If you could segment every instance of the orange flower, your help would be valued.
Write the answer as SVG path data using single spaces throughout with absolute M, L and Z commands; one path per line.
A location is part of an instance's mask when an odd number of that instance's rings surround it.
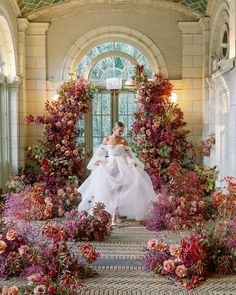
M 166 272 L 173 272 L 175 268 L 175 264 L 173 260 L 169 259 L 170 260 L 165 260 L 163 263 L 163 267 Z
M 7 244 L 2 240 L 0 240 L 0 253 L 1 255 L 4 251 L 5 253 L 5 250 L 7 246 Z
M 15 240 L 15 239 L 17 235 L 17 233 L 13 230 L 11 230 L 7 232 L 6 236 L 7 240 Z
M 187 268 L 183 265 L 179 265 L 175 270 L 176 275 L 181 278 L 184 278 L 187 274 Z
M 9 288 L 8 291 L 8 295 L 17 295 L 18 293 L 18 288 L 15 286 L 13 286 Z
M 158 243 L 157 248 L 158 250 L 162 252 L 166 250 L 168 246 L 167 245 L 166 243 Z

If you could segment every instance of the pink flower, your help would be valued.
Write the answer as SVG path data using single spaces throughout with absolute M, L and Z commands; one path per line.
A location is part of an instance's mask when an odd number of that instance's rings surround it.
M 44 200 L 46 204 L 51 204 L 52 202 L 51 203 L 52 199 L 50 197 L 46 197 Z
M 147 248 L 150 249 L 157 249 L 158 241 L 153 239 L 151 240 L 149 240 L 147 244 Z
M 58 196 L 62 196 L 65 192 L 63 189 L 59 189 L 57 192 Z
M 187 269 L 184 265 L 180 265 L 176 267 L 175 272 L 178 277 L 183 278 L 187 275 Z
M 177 256 L 178 257 L 180 255 L 181 251 L 181 247 L 178 245 L 173 245 L 169 247 L 170 250 L 170 254 L 173 256 Z
M 56 127 L 60 128 L 62 126 L 61 122 L 57 122 L 56 125 Z
M 34 291 L 34 295 L 42 295 L 46 293 L 46 287 L 44 285 L 40 285 L 36 287 L 35 287 Z
M 19 249 L 18 247 L 18 251 L 20 255 L 20 256 L 24 255 L 30 248 L 28 245 L 21 245 Z
M 165 260 L 163 263 L 163 267 L 166 272 L 173 272 L 175 269 L 175 264 L 173 260 L 169 259 L 170 260 Z
M 17 233 L 13 230 L 11 230 L 7 232 L 6 236 L 7 240 L 15 240 L 15 239 L 17 235 Z
M 205 207 L 205 203 L 202 199 L 201 202 L 200 200 L 198 204 L 200 208 L 204 208 Z
M 174 202 L 176 198 L 174 197 L 176 196 L 169 196 L 169 202 L 172 203 Z

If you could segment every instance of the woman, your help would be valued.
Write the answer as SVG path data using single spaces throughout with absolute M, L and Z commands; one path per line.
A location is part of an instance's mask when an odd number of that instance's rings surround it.
M 148 217 L 148 206 L 150 202 L 156 200 L 156 195 L 153 189 L 149 175 L 144 170 L 144 165 L 134 156 L 125 139 L 121 137 L 124 131 L 125 125 L 121 122 L 116 122 L 111 136 L 104 138 L 102 143 L 93 156 L 88 164 L 87 168 L 93 172 L 78 189 L 82 196 L 82 200 L 78 209 L 79 211 L 86 210 L 94 206 L 96 202 L 103 202 L 106 206 L 106 210 L 112 214 L 112 225 L 115 225 L 120 222 L 119 215 L 132 219 L 142 220 Z

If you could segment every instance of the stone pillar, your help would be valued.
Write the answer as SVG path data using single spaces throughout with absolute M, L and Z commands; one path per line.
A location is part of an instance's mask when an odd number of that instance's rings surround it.
M 19 166 L 19 156 L 18 152 L 19 142 L 18 113 L 19 115 L 18 104 L 18 87 L 20 82 L 20 78 L 16 76 L 9 75 L 8 78 L 1 74 L 0 79 L 0 114 L 1 112 L 0 121 L 0 134 L 1 138 L 0 143 L 0 187 L 4 193 L 5 191 L 5 184 L 11 175 L 17 174 Z
M 14 77 L 8 76 L 7 79 L 8 98 L 9 112 L 8 114 L 9 118 L 9 144 L 10 150 L 9 148 L 10 158 L 10 175 L 14 175 L 17 174 L 20 166 L 19 165 L 19 155 L 20 157 L 19 150 L 19 145 L 20 139 L 19 132 L 21 128 L 20 129 L 19 120 L 19 86 L 21 82 L 21 79 L 17 76 Z
M 28 20 L 24 18 L 19 18 L 18 21 L 18 73 L 21 78 L 21 83 L 19 89 L 19 97 L 18 101 L 19 111 L 19 122 L 18 120 L 19 128 L 19 167 L 24 167 L 25 163 L 25 157 L 26 135 L 26 129 L 27 127 L 25 123 L 24 124 L 24 119 L 26 115 L 27 101 L 27 95 L 26 91 L 27 87 L 26 82 L 26 64 L 25 60 L 26 52 L 26 29 L 28 28 L 29 24 Z
M 27 31 L 26 42 L 26 57 L 27 97 L 27 114 L 38 115 L 42 114 L 44 109 L 44 103 L 46 99 L 46 78 L 47 74 L 46 69 L 46 32 L 49 26 L 49 23 L 30 23 Z M 34 125 L 29 125 L 27 129 L 27 145 L 35 143 L 36 139 L 42 137 L 42 128 L 38 127 Z
M 183 105 L 183 109 L 186 121 L 191 132 L 190 140 L 194 142 L 199 142 L 202 137 L 202 75 L 203 71 L 202 64 L 202 30 L 199 22 L 179 22 L 179 27 L 182 32 L 182 77 L 183 85 L 182 100 L 181 105 Z

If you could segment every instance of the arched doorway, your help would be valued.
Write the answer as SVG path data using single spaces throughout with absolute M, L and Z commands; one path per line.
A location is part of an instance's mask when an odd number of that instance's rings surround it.
M 111 134 L 113 124 L 117 121 L 121 121 L 126 125 L 124 135 L 128 140 L 128 133 L 134 120 L 134 112 L 136 111 L 137 107 L 135 103 L 136 94 L 132 89 L 131 84 L 132 78 L 135 73 L 135 66 L 138 64 L 143 64 L 147 73 L 149 78 L 151 79 L 153 70 L 146 56 L 138 49 L 132 45 L 125 42 L 115 41 L 101 43 L 95 46 L 84 55 L 79 64 L 77 70 L 77 75 L 86 77 L 98 87 L 98 93 L 93 100 L 91 111 L 88 115 L 85 123 L 80 121 L 80 125 L 84 125 L 86 137 L 84 139 L 87 145 L 90 149 L 95 150 L 100 145 L 103 138 Z
M 16 78 L 16 67 L 14 50 L 13 41 L 10 29 L 7 21 L 4 16 L 0 16 L 0 190 L 4 190 L 4 186 L 10 175 L 17 172 L 18 168 L 17 132 L 17 95 L 15 87 Z

